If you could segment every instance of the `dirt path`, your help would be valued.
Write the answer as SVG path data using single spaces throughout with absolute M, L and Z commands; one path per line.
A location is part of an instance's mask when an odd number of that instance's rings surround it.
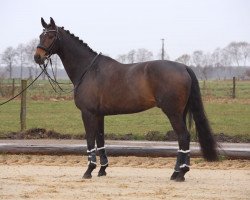
M 97 169 L 93 174 L 93 178 L 89 180 L 80 179 L 86 167 L 86 158 L 81 156 L 52 156 L 8 155 L 0 155 L 0 199 L 93 199 L 113 199 L 134 199 L 138 200 L 167 199 L 200 199 L 249 199 L 250 193 L 249 182 L 250 184 L 250 160 L 226 160 L 216 163 L 209 163 L 205 162 L 201 159 L 192 159 L 192 165 L 191 170 L 186 176 L 187 180 L 183 183 L 177 183 L 169 180 L 175 160 L 174 158 L 155 158 L 121 157 L 111 157 L 107 177 L 97 178 Z

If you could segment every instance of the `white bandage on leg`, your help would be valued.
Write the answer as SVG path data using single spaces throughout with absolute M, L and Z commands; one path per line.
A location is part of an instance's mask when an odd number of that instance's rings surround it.
M 103 147 L 97 148 L 97 151 L 107 148 L 104 146 Z
M 97 150 L 94 148 L 95 149 L 87 150 L 87 153 L 91 153 Z
M 185 153 L 190 153 L 190 150 L 180 150 L 182 149 L 178 150 L 178 152 Z

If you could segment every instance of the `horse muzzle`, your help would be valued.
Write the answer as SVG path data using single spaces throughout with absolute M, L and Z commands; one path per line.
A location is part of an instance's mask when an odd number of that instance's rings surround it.
M 44 62 L 47 58 L 46 53 L 45 51 L 39 48 L 38 47 L 34 56 L 34 59 L 37 64 L 44 64 Z

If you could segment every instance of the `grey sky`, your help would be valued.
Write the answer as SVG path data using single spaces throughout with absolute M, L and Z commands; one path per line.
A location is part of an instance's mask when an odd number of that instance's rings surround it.
M 250 0 L 73 0 L 69 1 L 57 0 L 2 0 L 0 4 L 0 25 L 1 29 L 0 36 L 0 54 L 8 46 L 16 47 L 20 43 L 25 43 L 34 38 L 38 38 L 42 30 L 40 21 L 40 17 L 44 17 L 45 21 L 49 21 L 49 16 L 53 17 L 57 25 L 63 26 L 82 39 L 93 49 L 109 55 L 114 58 L 119 54 L 127 53 L 130 49 L 146 48 L 152 51 L 156 57 L 161 47 L 161 38 L 165 38 L 166 42 L 166 50 L 172 60 L 184 53 L 191 53 L 196 50 L 212 51 L 218 47 L 224 47 L 232 41 L 245 41 L 250 42 Z

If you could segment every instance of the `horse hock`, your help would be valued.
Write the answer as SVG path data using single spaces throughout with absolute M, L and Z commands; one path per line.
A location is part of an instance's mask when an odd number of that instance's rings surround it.
M 176 163 L 174 170 L 175 170 L 171 177 L 171 180 L 176 180 L 174 181 L 181 182 L 185 180 L 184 176 L 185 174 L 185 173 L 189 171 L 190 161 L 190 150 L 185 150 L 187 151 L 182 150 L 178 150 L 177 158 Z

